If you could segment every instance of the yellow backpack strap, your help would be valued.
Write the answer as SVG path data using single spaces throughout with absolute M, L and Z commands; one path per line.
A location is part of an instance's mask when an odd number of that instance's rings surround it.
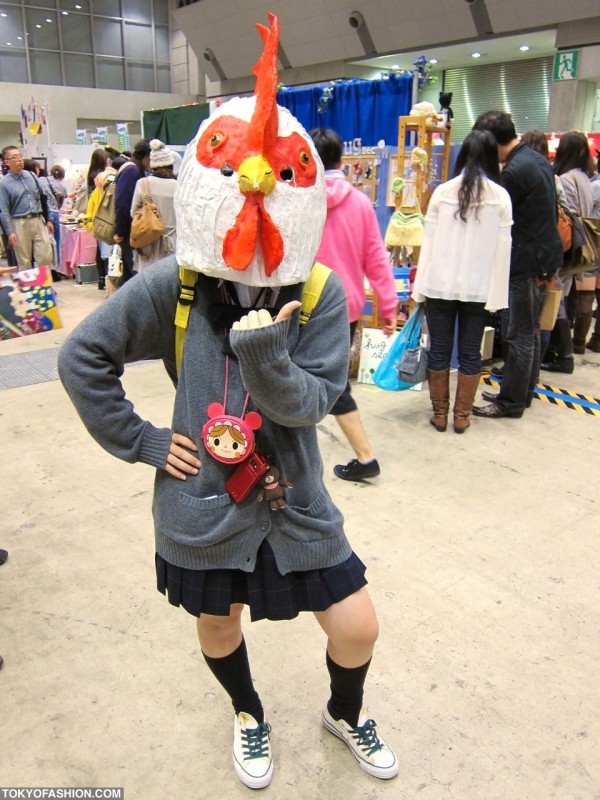
M 331 274 L 332 270 L 319 262 L 315 262 L 305 283 L 301 299 L 301 305 L 299 315 L 299 321 L 300 325 L 305 325 L 309 320 L 319 300 L 326 282 Z
M 185 337 L 188 324 L 191 307 L 194 300 L 196 284 L 199 276 L 198 272 L 181 267 L 179 270 L 179 275 L 181 284 L 180 293 L 177 305 L 175 317 L 175 346 L 176 368 L 178 375 L 181 367 Z
M 183 353 L 183 349 L 191 308 L 195 295 L 195 290 L 199 272 L 180 267 L 179 272 L 181 287 L 175 315 L 176 337 L 175 342 L 177 375 L 179 374 Z M 326 282 L 332 271 L 321 263 L 315 261 L 304 287 L 301 299 L 299 322 L 304 326 L 309 320 L 319 300 Z

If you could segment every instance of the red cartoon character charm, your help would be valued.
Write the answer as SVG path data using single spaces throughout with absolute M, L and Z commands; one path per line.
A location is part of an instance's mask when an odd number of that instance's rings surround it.
M 209 417 L 202 430 L 202 440 L 206 449 L 211 456 L 220 462 L 229 464 L 240 463 L 251 455 L 255 447 L 255 438 L 254 433 L 262 424 L 262 417 L 257 412 L 251 411 L 242 418 L 236 417 L 225 413 L 223 406 L 219 403 L 212 403 L 208 408 L 207 412 Z

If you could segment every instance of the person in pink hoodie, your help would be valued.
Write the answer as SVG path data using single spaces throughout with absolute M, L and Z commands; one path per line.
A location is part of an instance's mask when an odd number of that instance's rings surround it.
M 347 298 L 350 340 L 352 342 L 357 324 L 366 300 L 364 281 L 365 276 L 377 297 L 383 334 L 390 336 L 396 329 L 398 303 L 391 264 L 370 199 L 348 182 L 341 168 L 342 163 L 343 141 L 333 129 L 316 128 L 309 132 L 325 168 L 327 199 L 327 218 L 317 260 L 334 270 L 342 280 Z M 348 382 L 344 391 L 331 411 L 357 456 L 347 464 L 334 466 L 334 475 L 345 480 L 360 480 L 373 478 L 380 474 L 380 467 L 373 452 Z

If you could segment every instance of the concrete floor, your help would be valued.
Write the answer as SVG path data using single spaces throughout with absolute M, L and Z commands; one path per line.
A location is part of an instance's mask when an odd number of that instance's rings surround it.
M 247 624 L 246 635 L 256 682 L 272 723 L 276 772 L 265 796 L 295 800 L 331 798 L 450 800 L 598 800 L 600 796 L 600 655 L 598 442 L 600 419 L 537 401 L 522 420 L 475 421 L 464 436 L 436 433 L 429 424 L 426 392 L 387 393 L 357 386 L 356 396 L 382 467 L 382 475 L 370 484 L 345 483 L 332 477 L 332 466 L 351 457 L 331 417 L 320 426 L 328 487 L 343 510 L 352 544 L 368 566 L 370 589 L 380 618 L 381 632 L 366 691 L 367 705 L 401 760 L 401 774 L 391 782 L 379 782 L 360 771 L 342 744 L 320 728 L 319 714 L 328 690 L 323 637 L 310 614 L 291 622 Z M 4 786 L 125 786 L 127 800 L 186 800 L 249 797 L 252 792 L 237 782 L 230 764 L 231 709 L 199 655 L 194 622 L 183 610 L 172 608 L 154 587 L 151 509 L 152 469 L 120 463 L 101 451 L 84 430 L 57 381 L 0 391 L 0 425 L 4 461 L 0 545 L 10 551 L 10 561 L 0 569 L 0 650 L 6 662 L 0 677 L 0 783 Z M 0 344 L 0 356 L 56 347 L 78 320 L 102 299 L 96 287 L 63 282 L 57 288 L 65 329 Z M 125 384 L 141 413 L 167 425 L 174 393 L 159 364 L 129 367 Z M 600 355 L 577 356 L 576 372 L 552 383 L 600 397 Z

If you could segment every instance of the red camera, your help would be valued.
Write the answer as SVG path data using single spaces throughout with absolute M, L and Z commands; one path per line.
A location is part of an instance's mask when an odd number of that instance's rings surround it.
M 242 502 L 265 474 L 269 468 L 269 463 L 260 454 L 255 451 L 247 460 L 241 463 L 226 481 L 225 486 L 232 499 L 237 503 Z

